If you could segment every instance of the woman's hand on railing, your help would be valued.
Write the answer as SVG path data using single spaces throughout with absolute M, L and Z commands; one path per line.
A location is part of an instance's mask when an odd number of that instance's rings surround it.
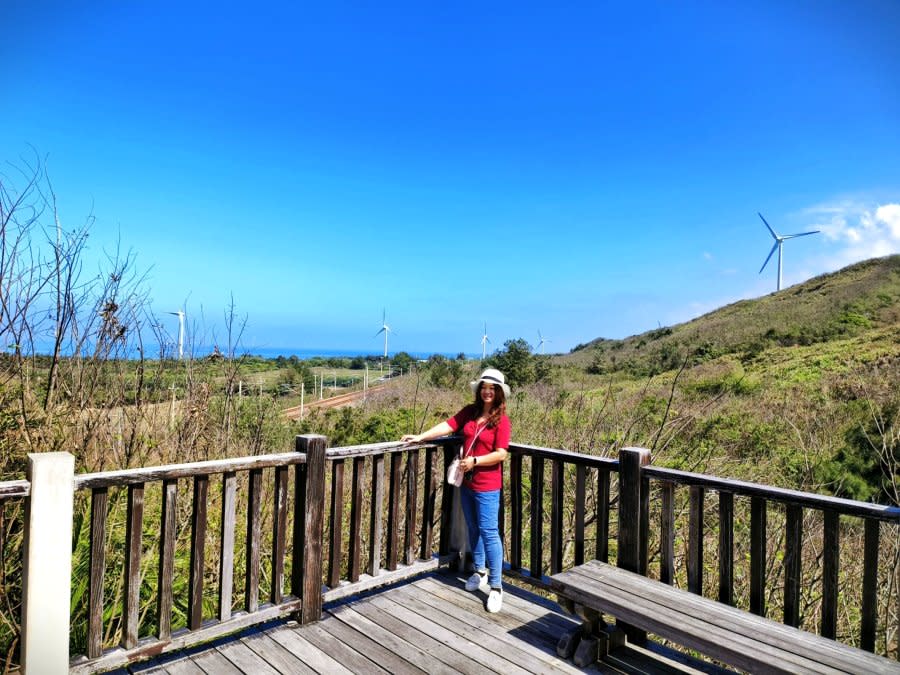
M 421 442 L 421 435 L 413 434 L 406 434 L 401 437 L 401 442 L 408 444 L 416 443 Z

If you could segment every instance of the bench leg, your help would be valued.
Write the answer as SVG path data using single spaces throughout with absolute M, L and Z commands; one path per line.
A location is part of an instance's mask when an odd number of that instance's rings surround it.
M 563 635 L 557 643 L 557 654 L 562 658 L 573 658 L 575 664 L 580 667 L 586 667 L 604 656 L 608 653 L 608 640 L 605 632 L 601 630 L 601 624 L 605 625 L 600 614 L 595 610 L 573 603 L 567 609 L 582 619 L 582 625 L 577 629 Z

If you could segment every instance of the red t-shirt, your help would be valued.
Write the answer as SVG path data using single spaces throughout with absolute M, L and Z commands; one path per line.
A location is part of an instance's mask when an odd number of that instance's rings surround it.
M 501 416 L 500 420 L 496 427 L 484 427 L 479 434 L 476 420 L 480 414 L 478 408 L 473 404 L 465 407 L 446 421 L 454 432 L 461 431 L 464 437 L 463 446 L 463 453 L 476 457 L 486 455 L 498 449 L 508 449 L 511 435 L 511 427 L 509 419 L 505 414 Z M 484 492 L 502 489 L 502 462 L 493 465 L 482 467 L 479 463 L 474 467 L 471 480 L 466 480 L 465 484 L 474 491 Z M 473 446 L 472 440 L 478 432 Z M 466 453 L 471 445 L 472 449 Z

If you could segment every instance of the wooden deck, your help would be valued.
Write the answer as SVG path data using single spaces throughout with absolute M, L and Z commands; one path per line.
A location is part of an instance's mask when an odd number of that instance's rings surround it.
M 486 613 L 483 594 L 465 592 L 462 579 L 446 573 L 434 573 L 326 608 L 322 621 L 303 627 L 292 621 L 276 621 L 199 648 L 170 654 L 116 673 L 219 675 L 293 673 L 364 673 L 368 674 L 469 673 L 669 673 L 726 672 L 716 668 L 695 663 L 658 647 L 648 650 L 627 646 L 619 649 L 607 661 L 585 671 L 557 657 L 555 647 L 559 635 L 580 625 L 574 618 L 563 614 L 556 603 L 506 584 L 503 610 L 497 614 Z

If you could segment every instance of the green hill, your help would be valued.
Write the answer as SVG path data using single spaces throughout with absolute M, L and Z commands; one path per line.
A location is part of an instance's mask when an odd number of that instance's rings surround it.
M 744 358 L 752 357 L 769 348 L 779 346 L 810 345 L 861 336 L 900 324 L 900 254 L 865 261 L 760 298 L 733 303 L 685 323 L 653 330 L 621 340 L 598 339 L 575 348 L 572 353 L 559 358 L 560 362 L 581 366 L 597 373 L 623 371 L 638 375 L 669 370 L 691 357 L 702 360 L 733 353 Z

